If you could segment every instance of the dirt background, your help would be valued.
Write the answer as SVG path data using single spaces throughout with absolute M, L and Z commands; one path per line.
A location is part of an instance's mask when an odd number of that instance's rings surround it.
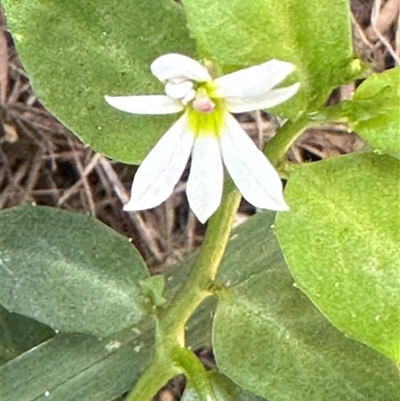
M 42 106 L 30 87 L 29 79 L 20 62 L 10 34 L 7 30 L 4 14 L 0 4 L 0 208 L 7 208 L 27 203 L 32 203 L 62 208 L 67 210 L 90 213 L 123 235 L 130 237 L 146 261 L 152 274 L 160 273 L 168 266 L 177 262 L 200 245 L 204 234 L 204 226 L 198 222 L 188 206 L 185 190 L 190 163 L 171 197 L 163 204 L 151 210 L 130 214 L 123 212 L 122 207 L 128 200 L 130 188 L 136 167 L 112 161 L 86 147 L 52 115 Z M 399 0 L 351 0 L 354 51 L 359 57 L 371 65 L 370 72 L 380 72 L 399 64 L 400 57 Z M 349 133 L 346 126 L 332 125 L 308 129 L 298 140 L 288 154 L 288 159 L 294 162 L 315 161 L 359 150 L 364 146 L 363 141 L 353 133 Z M 280 121 L 263 111 L 238 115 L 241 125 L 258 144 L 262 144 L 274 135 Z M 184 380 L 180 377 L 170 382 L 153 400 L 174 401 L 179 399 L 184 387 Z M 359 82 L 335 89 L 329 99 L 327 104 L 334 104 L 342 99 L 349 99 Z M 236 218 L 238 225 L 256 210 L 243 200 Z M 213 366 L 212 350 L 198 350 L 199 357 L 209 367 Z

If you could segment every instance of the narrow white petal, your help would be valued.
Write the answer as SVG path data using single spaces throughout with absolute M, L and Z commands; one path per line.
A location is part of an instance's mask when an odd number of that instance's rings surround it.
M 171 194 L 175 186 L 182 174 L 189 158 L 194 138 L 193 134 L 188 129 L 188 123 L 186 114 L 184 114 L 167 132 L 159 141 L 143 161 L 135 175 L 132 187 L 130 201 L 124 207 L 124 211 L 132 211 L 143 210 L 155 207 L 167 199 Z
M 227 108 L 230 112 L 235 113 L 239 113 L 262 109 L 272 108 L 273 107 L 284 102 L 296 94 L 301 84 L 297 83 L 286 88 L 273 89 L 263 95 L 238 98 L 233 97 L 229 98 L 225 98 Z
M 104 96 L 107 103 L 121 111 L 137 114 L 158 115 L 175 113 L 181 111 L 184 107 L 181 102 L 164 95 L 145 95 L 143 96 Z
M 174 99 L 182 99 L 184 98 L 192 91 L 193 87 L 193 82 L 191 81 L 184 81 L 179 83 L 175 83 L 172 81 L 166 83 L 165 88 L 166 94 L 170 97 Z
M 186 79 L 201 82 L 206 82 L 211 80 L 208 70 L 200 63 L 186 56 L 180 54 L 172 53 L 158 57 L 151 65 L 151 71 L 160 81 L 164 82 L 173 79 Z
M 209 135 L 203 135 L 195 139 L 193 147 L 191 167 L 187 185 L 187 195 L 190 207 L 199 220 L 203 223 L 216 211 L 221 201 L 223 186 L 223 167 L 219 142 L 216 137 Z
M 256 207 L 266 209 L 281 211 L 288 210 L 288 207 L 283 197 L 283 187 L 279 176 L 276 170 L 260 150 L 255 145 L 238 123 L 231 115 L 227 115 L 226 120 L 226 126 L 221 135 L 220 139 L 222 156 L 229 173 L 233 180 L 245 199 Z
M 217 95 L 221 97 L 237 97 L 258 96 L 266 93 L 272 88 L 284 80 L 289 74 L 295 70 L 295 65 L 291 63 L 273 59 L 265 63 L 237 71 L 218 78 L 214 82 L 217 88 Z

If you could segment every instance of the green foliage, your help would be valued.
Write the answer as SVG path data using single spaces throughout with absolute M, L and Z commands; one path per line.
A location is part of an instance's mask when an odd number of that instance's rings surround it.
M 60 401 L 109 401 L 130 390 L 138 379 L 151 358 L 154 348 L 154 326 L 151 317 L 133 328 L 114 333 L 103 339 L 92 336 L 70 333 L 59 333 L 52 339 L 14 359 L 0 369 L 0 381 L 2 385 L 2 401 L 35 401 L 48 390 L 53 399 Z M 211 330 L 211 311 L 213 303 L 207 303 L 193 317 L 187 329 L 187 345 L 197 348 L 209 342 Z M 169 300 L 184 283 L 193 261 L 193 256 L 185 264 L 174 267 L 166 272 L 166 284 L 165 297 Z M 9 337 L 17 336 L 21 329 L 15 329 Z M 37 328 L 43 326 L 36 322 Z M 17 389 L 14 383 L 19 383 Z M 35 333 L 36 337 L 40 331 Z
M 266 398 L 276 401 L 325 401 L 348 400 L 351 393 L 351 400 L 380 400 L 397 401 L 399 386 L 396 365 L 366 346 L 349 339 L 332 326 L 302 293 L 293 286 L 293 280 L 286 267 L 271 229 L 273 214 L 263 213 L 254 217 L 238 230 L 236 238 L 231 240 L 220 274 L 224 275 L 224 266 L 233 265 L 231 276 L 225 275 L 225 283 L 229 288 L 218 303 L 213 326 L 213 345 L 218 368 L 240 386 Z
M 400 152 L 400 68 L 394 68 L 384 72 L 372 75 L 363 82 L 356 90 L 352 101 L 343 103 L 343 111 L 349 122 L 349 127 L 363 138 L 372 146 L 381 152 Z
M 157 276 L 152 276 L 140 281 L 139 283 L 143 293 L 149 297 L 151 303 L 154 308 L 163 305 L 167 300 L 163 297 L 164 285 L 164 277 L 159 275 L 155 275 Z
M 213 389 L 218 401 L 220 400 L 227 401 L 264 401 L 264 399 L 260 397 L 241 389 L 237 386 L 229 379 L 227 377 L 216 371 L 209 371 L 207 373 L 209 380 L 212 385 Z M 190 384 L 189 382 L 181 399 L 181 401 L 199 401 L 198 395 Z
M 40 323 L 35 320 L 16 313 L 10 313 L 0 305 L 0 365 L 4 364 L 8 361 L 17 357 L 22 353 L 27 351 L 44 341 L 52 337 L 55 333 L 49 327 Z
M 80 214 L 62 211 L 54 208 L 26 206 L 4 210 L 0 214 L 3 227 L 1 235 L 2 254 L 0 303 L 9 310 L 28 316 L 44 323 L 58 330 L 104 336 L 137 323 L 145 317 L 144 300 L 138 281 L 148 276 L 146 267 L 140 255 L 128 240 L 94 218 Z
M 228 244 L 229 232 L 240 197 L 230 180 L 226 184 L 221 207 L 208 224 L 203 249 L 164 275 L 150 278 L 140 255 L 128 240 L 91 217 L 44 207 L 20 207 L 1 212 L 2 227 L 0 272 L 1 288 L 0 333 L 2 401 L 32 401 L 48 396 L 56 400 L 110 401 L 138 384 L 127 400 L 147 401 L 171 375 L 184 372 L 194 386 L 185 392 L 183 401 L 208 400 L 213 391 L 222 401 L 262 401 L 261 396 L 276 401 L 397 400 L 400 389 L 395 360 L 400 361 L 400 275 L 397 264 L 400 259 L 399 159 L 366 152 L 294 168 L 285 191 L 291 212 L 278 214 L 276 228 L 285 261 L 272 230 L 274 213 L 257 214 L 235 231 Z M 301 82 L 301 90 L 291 101 L 273 110 L 291 119 L 268 144 L 265 153 L 278 166 L 292 143 L 312 121 L 344 120 L 379 152 L 400 155 L 399 126 L 399 68 L 371 76 L 356 91 L 353 100 L 332 107 L 320 108 L 333 88 L 352 80 L 361 69 L 352 56 L 349 5 L 347 0 L 218 0 L 183 0 L 184 8 L 168 0 L 94 0 L 90 2 L 54 0 L 4 0 L 8 21 L 21 58 L 37 94 L 46 107 L 88 145 L 117 160 L 138 164 L 176 117 L 128 115 L 107 106 L 103 95 L 154 94 L 163 92 L 163 86 L 150 72 L 150 63 L 161 54 L 176 52 L 193 55 L 196 41 L 199 56 L 216 61 L 215 69 L 226 73 L 275 58 L 295 63 L 297 70 L 284 84 Z M 190 350 L 212 342 L 219 372 L 206 372 Z M 296 281 L 294 286 L 286 262 Z M 226 256 L 218 266 L 227 244 Z M 190 31 L 186 29 L 185 11 Z
M 196 0 L 182 0 L 187 14 L 189 28 L 197 42 L 198 52 L 201 56 L 213 59 L 221 65 L 225 72 L 261 63 L 273 58 L 292 62 L 298 67 L 298 73 L 291 76 L 291 82 L 302 82 L 301 92 L 292 100 L 274 109 L 278 113 L 293 118 L 299 115 L 307 109 L 311 110 L 321 105 L 326 99 L 333 87 L 337 86 L 352 78 L 358 69 L 357 64 L 351 64 L 352 57 L 349 7 L 348 0 L 302 0 L 267 0 L 205 0 L 200 3 Z
M 9 356 L 12 360 L 0 369 L 0 380 L 2 384 L 1 401 L 35 401 L 48 390 L 52 398 L 59 401 L 109 401 L 131 389 L 150 360 L 154 349 L 154 331 L 153 318 L 149 318 L 133 328 L 114 333 L 103 339 L 99 339 L 93 336 L 70 333 L 60 333 L 40 346 L 26 352 L 18 358 L 19 352 Z M 187 326 L 186 337 L 187 345 L 196 348 L 209 343 L 211 334 L 211 312 L 214 308 L 215 302 L 206 302 L 192 318 Z M 186 262 L 170 269 L 165 273 L 166 282 L 165 297 L 170 301 L 186 280 L 196 255 L 192 255 Z M 17 342 L 20 331 L 26 330 L 28 318 L 22 316 L 17 319 L 24 327 L 14 327 L 7 340 L 9 344 Z M 44 326 L 32 320 L 34 329 L 32 335 L 38 338 Z M 2 319 L 1 331 L 5 325 Z
M 58 334 L 52 339 L 11 361 L 0 369 L 0 380 L 2 384 L 1 401 L 33 401 L 44 397 L 47 390 L 52 399 L 60 401 L 109 401 L 122 394 L 132 386 L 151 357 L 153 339 L 148 330 L 144 336 L 131 331 L 125 331 L 102 340 L 92 336 L 67 333 Z
M 214 331 L 215 348 L 218 366 L 237 383 L 250 390 L 254 390 L 250 375 L 263 375 L 258 386 L 266 381 L 272 370 L 271 366 L 281 363 L 294 364 L 302 378 L 300 389 L 315 384 L 316 377 L 299 362 L 317 361 L 315 368 L 325 381 L 323 385 L 332 390 L 342 387 L 353 394 L 364 394 L 369 390 L 372 394 L 362 400 L 383 399 L 391 401 L 398 391 L 396 369 L 393 363 L 378 353 L 345 337 L 332 327 L 302 294 L 292 286 L 292 281 L 285 266 L 276 240 L 270 228 L 274 218 L 274 213 L 263 213 L 252 218 L 232 234 L 217 280 L 229 288 L 218 307 Z M 149 362 L 154 348 L 154 327 L 151 317 L 131 329 L 110 335 L 102 340 L 92 336 L 61 333 L 37 347 L 6 364 L 0 371 L 3 401 L 33 401 L 49 390 L 52 398 L 61 401 L 81 399 L 87 401 L 108 401 L 131 388 Z M 194 315 L 188 325 L 187 335 L 187 345 L 195 348 L 210 343 L 210 324 L 215 302 L 205 302 Z M 165 273 L 166 283 L 164 297 L 170 301 L 186 280 L 196 255 Z M 210 380 L 217 394 L 223 394 L 239 401 L 261 401 L 261 398 L 243 391 L 221 374 L 211 373 Z M 297 379 L 290 376 L 294 368 L 276 372 L 281 380 L 294 385 Z M 239 303 L 237 320 L 229 312 L 234 303 Z M 279 397 L 284 397 L 288 390 L 284 385 L 280 390 L 276 384 L 272 389 L 279 392 Z M 269 312 L 268 326 L 265 330 L 263 316 Z M 288 345 L 295 346 L 291 355 L 287 350 Z M 276 358 L 286 353 L 288 360 Z M 258 373 L 254 361 L 263 369 Z M 221 315 L 226 312 L 230 315 L 227 320 Z M 325 341 L 327 337 L 331 340 L 328 347 Z M 288 332 L 293 342 L 286 339 Z M 334 362 L 328 364 L 328 355 Z M 277 329 L 286 327 L 283 333 Z M 231 398 L 221 398 L 227 401 Z
M 118 95 L 163 93 L 163 85 L 151 74 L 149 66 L 156 57 L 169 52 L 179 52 L 193 56 L 194 45 L 185 26 L 185 20 L 181 8 L 172 2 L 161 0 L 142 1 L 138 0 L 98 0 L 90 1 L 70 0 L 4 0 L 3 4 L 7 14 L 7 21 L 13 35 L 20 58 L 31 80 L 35 93 L 46 107 L 87 145 L 99 152 L 120 161 L 138 164 L 173 121 L 174 117 L 157 116 L 143 117 L 120 112 L 110 107 L 104 100 L 104 95 Z
M 399 223 L 400 219 L 399 194 L 400 161 L 389 156 L 380 156 L 376 154 L 356 154 L 303 165 L 290 176 L 286 191 L 286 197 L 291 208 L 290 212 L 278 215 L 276 225 L 279 240 L 288 265 L 298 285 L 333 324 L 349 336 L 372 346 L 392 359 L 400 360 L 400 317 L 399 313 L 400 297 L 399 245 L 400 241 Z

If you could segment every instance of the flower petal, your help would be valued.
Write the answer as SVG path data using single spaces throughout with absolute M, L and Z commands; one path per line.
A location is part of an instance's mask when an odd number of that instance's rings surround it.
M 182 99 L 184 98 L 192 91 L 193 87 L 193 82 L 191 81 L 185 81 L 176 83 L 172 81 L 170 81 L 166 83 L 165 87 L 165 91 L 168 96 L 174 99 Z
M 217 96 L 222 97 L 243 97 L 263 95 L 286 78 L 289 74 L 295 70 L 295 65 L 291 63 L 273 59 L 265 63 L 237 71 L 218 78 L 214 82 L 217 88 L 216 87 Z
M 276 170 L 260 150 L 259 150 L 233 117 L 227 113 L 226 122 L 226 126 L 220 137 L 222 157 L 229 173 L 233 180 L 245 199 L 256 207 L 266 209 L 281 211 L 289 209 L 283 197 L 283 187 L 279 176 Z
M 233 113 L 239 113 L 262 109 L 271 108 L 279 104 L 284 102 L 296 94 L 300 86 L 300 82 L 285 88 L 273 89 L 263 95 L 238 98 L 233 97 L 225 98 L 226 105 L 229 111 Z
M 172 53 L 158 57 L 151 65 L 151 71 L 160 81 L 164 82 L 173 79 L 186 79 L 201 82 L 207 82 L 211 80 L 208 70 L 200 63 L 186 56 L 180 54 Z
M 104 96 L 107 103 L 116 108 L 122 111 L 137 114 L 158 115 L 175 113 L 181 111 L 184 107 L 181 102 L 164 95 L 147 95 L 143 96 Z
M 194 136 L 188 129 L 187 115 L 185 113 L 167 132 L 159 141 L 143 161 L 136 173 L 133 181 L 130 201 L 124 207 L 124 211 L 132 211 L 143 210 L 155 207 L 167 199 L 171 194 L 176 184 L 183 172 L 189 158 L 191 149 L 193 144 Z
M 199 220 L 203 223 L 216 211 L 221 201 L 223 186 L 223 167 L 219 142 L 215 136 L 209 135 L 201 135 L 195 139 L 192 154 L 192 162 L 186 190 L 190 207 Z

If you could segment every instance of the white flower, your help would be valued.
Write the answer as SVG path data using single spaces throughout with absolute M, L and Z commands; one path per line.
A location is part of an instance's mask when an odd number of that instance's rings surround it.
M 127 112 L 141 114 L 166 114 L 184 111 L 184 113 L 159 141 L 143 161 L 134 178 L 130 201 L 124 208 L 125 211 L 135 211 L 153 208 L 164 201 L 169 197 L 182 174 L 190 156 L 192 160 L 187 186 L 187 196 L 191 208 L 201 222 L 205 222 L 217 209 L 221 200 L 223 184 L 223 163 L 245 199 L 258 208 L 282 211 L 289 209 L 283 198 L 281 179 L 277 172 L 261 151 L 255 145 L 230 113 L 238 113 L 272 107 L 285 101 L 298 91 L 299 83 L 284 88 L 272 89 L 294 70 L 295 66 L 291 63 L 274 60 L 213 79 L 205 66 L 188 57 L 178 54 L 167 54 L 156 59 L 151 66 L 152 73 L 165 84 L 166 95 L 104 97 L 112 107 Z

